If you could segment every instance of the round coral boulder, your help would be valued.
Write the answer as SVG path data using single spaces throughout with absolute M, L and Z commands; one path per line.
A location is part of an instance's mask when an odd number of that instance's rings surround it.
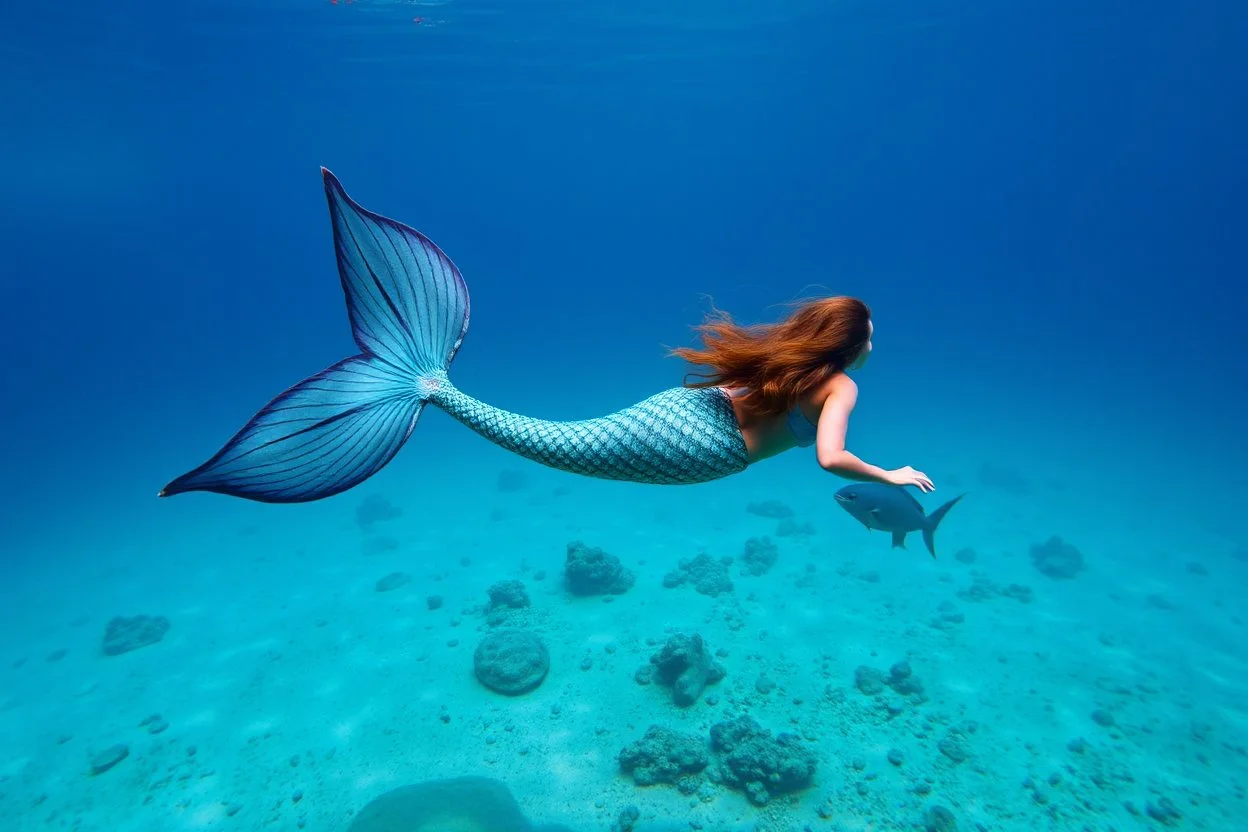
M 477 679 L 484 685 L 492 690 L 507 695 L 517 695 L 526 693 L 538 687 L 544 679 L 549 669 L 549 653 L 543 642 L 534 634 L 520 630 L 509 629 L 492 633 L 482 640 L 474 652 L 474 669 Z

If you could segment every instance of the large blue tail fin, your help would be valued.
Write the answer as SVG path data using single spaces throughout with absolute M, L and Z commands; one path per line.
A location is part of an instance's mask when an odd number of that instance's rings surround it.
M 268 403 L 209 461 L 165 485 L 160 497 L 199 489 L 266 502 L 305 502 L 346 491 L 381 469 L 398 451 L 412 431 L 433 387 L 445 374 L 466 333 L 469 316 L 469 295 L 458 269 L 435 244 L 414 229 L 364 209 L 352 200 L 332 173 L 323 169 L 338 265 L 354 336 L 362 353 L 343 360 L 293 386 Z

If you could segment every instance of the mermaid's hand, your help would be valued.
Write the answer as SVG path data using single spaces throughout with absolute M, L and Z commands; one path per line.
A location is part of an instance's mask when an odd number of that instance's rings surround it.
M 927 475 L 909 466 L 887 472 L 888 482 L 893 485 L 900 486 L 912 485 L 918 487 L 924 493 L 934 491 L 934 485 Z

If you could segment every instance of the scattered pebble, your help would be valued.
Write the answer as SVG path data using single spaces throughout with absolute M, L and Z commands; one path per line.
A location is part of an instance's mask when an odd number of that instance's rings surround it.
M 128 747 L 125 743 L 118 743 L 96 754 L 91 761 L 92 775 L 98 775 L 105 773 L 130 755 Z
M 399 572 L 393 572 L 384 576 L 377 581 L 375 585 L 375 591 L 379 593 L 393 591 L 409 584 L 411 580 L 410 576 L 405 573 Z
M 1097 709 L 1091 712 L 1090 716 L 1093 722 L 1103 727 L 1111 727 L 1115 725 L 1115 720 L 1112 714 L 1105 710 L 1101 709 Z

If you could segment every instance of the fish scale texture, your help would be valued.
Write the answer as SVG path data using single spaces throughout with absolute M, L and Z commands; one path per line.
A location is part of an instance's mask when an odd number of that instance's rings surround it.
M 531 460 L 559 470 L 599 478 L 650 484 L 694 484 L 714 480 L 742 471 L 748 465 L 747 450 L 727 394 L 718 388 L 670 388 L 608 416 L 576 421 L 550 421 L 514 413 L 486 404 L 445 383 L 429 396 L 432 402 L 457 420 L 494 443 Z

